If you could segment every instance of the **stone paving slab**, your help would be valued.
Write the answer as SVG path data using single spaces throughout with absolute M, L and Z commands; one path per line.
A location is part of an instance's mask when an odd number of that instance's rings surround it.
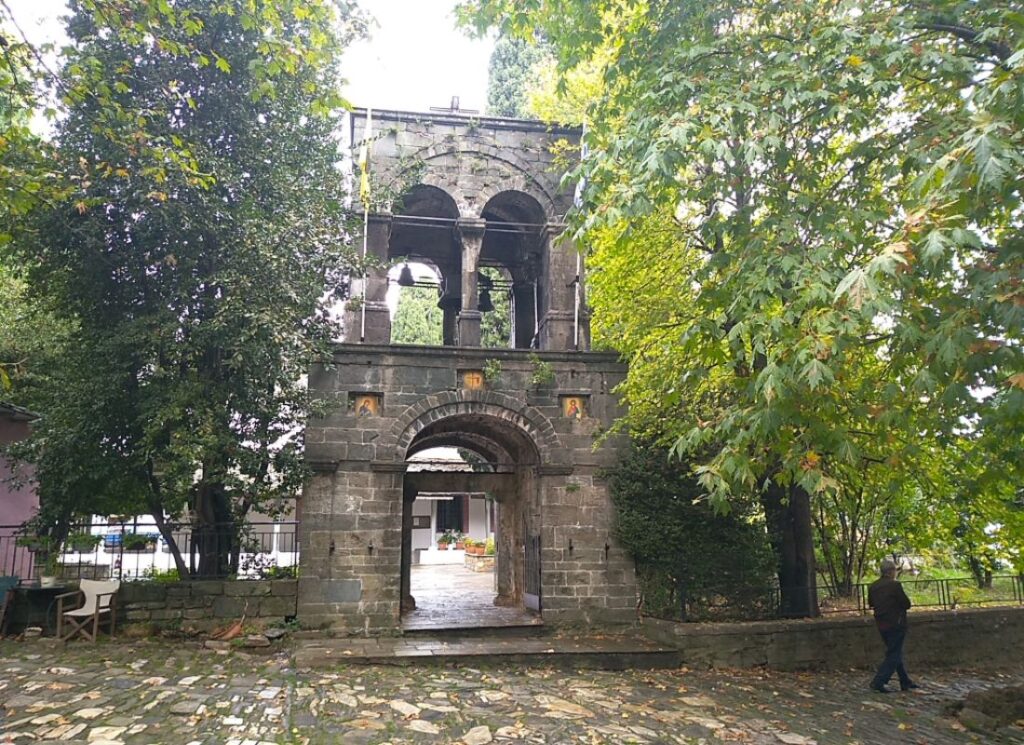
M 914 671 L 924 689 L 911 693 L 880 696 L 867 690 L 868 670 L 803 675 L 745 670 L 571 671 L 503 665 L 433 667 L 341 666 L 330 672 L 295 671 L 288 648 L 266 657 L 203 650 L 196 642 L 122 641 L 61 647 L 39 642 L 0 641 L 0 743 L 60 742 L 75 745 L 136 745 L 162 743 L 189 745 L 352 744 L 460 743 L 466 745 L 536 743 L 555 745 L 566 743 L 674 743 L 698 745 L 738 742 L 759 745 L 955 745 L 1024 742 L 1024 729 L 1011 726 L 997 735 L 972 732 L 943 713 L 947 704 L 973 691 L 1024 684 L 1024 671 L 1009 676 L 975 671 Z
M 520 636 L 492 635 L 484 632 L 464 637 L 417 635 L 403 638 L 306 640 L 296 643 L 295 662 L 298 669 L 332 669 L 342 662 L 346 664 L 458 663 L 469 664 L 498 663 L 513 663 L 521 665 L 549 665 L 566 668 L 591 669 L 639 669 L 678 668 L 681 657 L 677 650 L 663 646 L 642 635 L 630 634 Z
M 404 631 L 455 629 L 541 626 L 543 622 L 539 615 L 520 607 L 501 607 L 493 605 L 496 595 L 493 572 L 480 573 L 472 571 L 461 565 L 420 565 L 411 567 L 411 592 L 416 602 L 416 608 L 403 614 L 402 625 Z

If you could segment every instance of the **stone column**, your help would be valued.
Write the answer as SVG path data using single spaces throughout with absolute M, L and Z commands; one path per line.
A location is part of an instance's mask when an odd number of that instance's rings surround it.
M 363 296 L 360 282 L 354 283 L 353 294 L 344 316 L 345 342 L 384 344 L 390 343 L 390 316 L 386 302 L 389 240 L 392 227 L 392 215 L 388 213 L 370 214 L 367 226 L 367 260 L 378 264 L 367 271 L 365 293 L 365 332 L 363 328 L 363 311 L 359 306 Z
M 413 505 L 417 492 L 410 484 L 406 483 L 403 487 L 401 562 L 400 603 L 401 613 L 416 609 L 416 602 L 411 593 L 412 536 L 413 516 Z
M 530 347 L 535 333 L 535 317 L 534 286 L 533 282 L 515 282 L 512 289 L 515 312 L 515 347 L 519 349 L 525 349 Z
M 541 318 L 540 323 L 540 348 L 546 350 L 575 350 L 574 335 L 575 291 L 576 264 L 577 260 L 576 247 L 570 237 L 563 237 L 564 226 L 550 223 L 544 230 L 545 256 L 543 269 Z M 586 316 L 581 306 L 580 321 L 580 350 L 586 350 L 589 336 L 585 329 Z
M 462 307 L 458 315 L 458 346 L 466 346 L 479 347 L 481 340 L 481 313 L 478 309 L 478 288 L 477 277 L 480 253 L 487 221 L 480 219 L 463 219 L 458 220 L 456 227 L 457 235 L 462 247 L 461 287 Z

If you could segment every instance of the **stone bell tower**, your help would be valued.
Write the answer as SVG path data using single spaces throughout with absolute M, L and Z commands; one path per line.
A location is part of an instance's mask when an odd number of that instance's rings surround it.
M 621 435 L 603 435 L 622 412 L 613 388 L 624 379 L 625 368 L 614 353 L 591 353 L 579 253 L 563 227 L 573 196 L 562 189 L 554 152 L 579 143 L 580 130 L 518 120 L 375 110 L 372 150 L 374 206 L 365 225 L 367 251 L 375 262 L 345 313 L 345 340 L 336 347 L 333 364 L 311 370 L 310 388 L 337 403 L 333 413 L 306 428 L 306 458 L 315 472 L 301 499 L 300 621 L 353 633 L 388 633 L 402 628 L 403 616 L 417 606 L 408 580 L 423 532 L 411 508 L 418 495 L 483 494 L 497 506 L 493 531 L 497 549 L 494 604 L 522 609 L 544 623 L 629 623 L 635 615 L 636 587 L 632 563 L 613 537 L 611 501 L 599 471 L 615 462 L 627 444 Z M 444 346 L 393 345 L 387 296 L 390 268 L 412 261 L 436 270 Z M 473 452 L 481 465 L 469 474 L 409 466 L 414 455 L 439 446 Z M 492 309 L 491 292 L 507 292 L 509 339 L 501 348 L 481 347 L 481 320 Z M 357 110 L 352 117 L 353 148 L 358 148 L 367 112 Z

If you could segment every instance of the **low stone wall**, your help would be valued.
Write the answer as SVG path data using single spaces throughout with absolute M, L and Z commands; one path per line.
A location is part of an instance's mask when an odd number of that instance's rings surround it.
M 871 617 L 836 618 L 742 623 L 690 624 L 647 618 L 642 621 L 643 629 L 654 638 L 681 650 L 683 664 L 692 667 L 765 667 L 782 670 L 872 668 L 882 660 L 884 648 Z M 910 626 L 905 648 L 905 659 L 910 670 L 920 667 L 968 667 L 979 666 L 1018 669 L 1024 668 L 1024 608 L 989 608 L 946 612 L 919 612 L 910 614 Z
M 467 554 L 464 558 L 464 566 L 471 571 L 480 573 L 487 572 L 493 572 L 495 569 L 495 555 L 471 555 Z
M 119 619 L 130 624 L 174 624 L 191 625 L 199 628 L 223 624 L 225 620 L 241 618 L 280 621 L 296 615 L 297 581 L 285 579 L 230 581 L 213 580 L 174 582 L 126 582 L 121 585 L 118 595 Z

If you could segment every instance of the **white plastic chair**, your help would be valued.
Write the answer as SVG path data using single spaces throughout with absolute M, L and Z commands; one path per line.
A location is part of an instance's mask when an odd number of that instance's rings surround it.
M 80 633 L 90 641 L 95 642 L 98 635 L 100 622 L 105 617 L 109 619 L 111 639 L 113 638 L 116 619 L 116 606 L 115 597 L 121 582 L 117 580 L 102 581 L 81 579 L 79 590 L 57 596 L 57 635 L 62 640 L 66 640 Z M 64 599 L 82 596 L 82 606 L 69 610 L 64 610 Z M 66 635 L 62 631 L 65 619 L 71 628 Z M 88 627 L 91 621 L 91 632 Z

